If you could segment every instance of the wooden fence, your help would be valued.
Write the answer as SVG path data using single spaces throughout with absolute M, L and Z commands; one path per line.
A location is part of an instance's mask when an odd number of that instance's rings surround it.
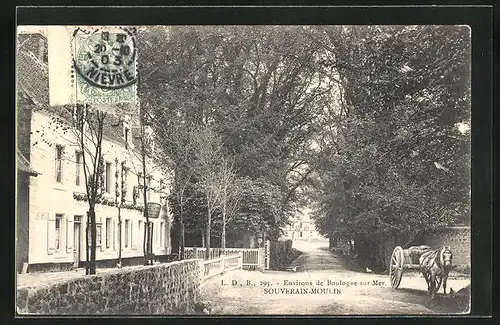
M 235 254 L 227 256 L 223 255 L 217 258 L 203 261 L 204 265 L 204 270 L 203 279 L 207 279 L 214 276 L 221 274 L 225 272 L 237 269 L 242 269 L 242 252 Z
M 218 258 L 222 255 L 229 256 L 238 256 L 241 252 L 242 258 L 242 268 L 246 270 L 256 270 L 258 269 L 263 270 L 265 266 L 265 255 L 264 248 L 227 248 L 224 250 L 221 248 L 211 248 L 209 254 L 209 260 L 213 260 Z M 206 248 L 185 247 L 184 251 L 185 259 L 190 259 L 195 258 L 202 259 L 206 259 Z

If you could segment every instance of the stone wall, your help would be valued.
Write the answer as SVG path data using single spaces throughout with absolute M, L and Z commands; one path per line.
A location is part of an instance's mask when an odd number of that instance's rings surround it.
M 434 249 L 438 249 L 444 246 L 449 246 L 453 254 L 453 261 L 454 269 L 461 271 L 470 271 L 471 261 L 471 228 L 467 226 L 463 226 L 461 227 L 452 227 L 444 229 L 418 237 L 412 243 L 405 245 L 407 238 L 388 238 L 385 243 L 384 252 L 385 250 L 386 261 L 390 261 L 390 259 L 392 252 L 396 246 L 405 246 L 402 248 L 407 248 L 411 245 L 427 245 Z
M 425 240 L 425 244 L 433 248 L 437 249 L 443 246 L 449 246 L 453 254 L 453 265 L 461 269 L 464 268 L 470 268 L 471 262 L 471 228 L 466 226 L 461 227 L 452 227 L 426 236 Z
M 200 260 L 187 260 L 170 263 L 119 270 L 65 281 L 43 287 L 31 288 L 17 288 L 17 305 L 20 314 L 116 314 L 161 314 L 165 315 L 194 313 L 194 307 L 199 297 L 199 290 L 201 281 L 202 265 Z

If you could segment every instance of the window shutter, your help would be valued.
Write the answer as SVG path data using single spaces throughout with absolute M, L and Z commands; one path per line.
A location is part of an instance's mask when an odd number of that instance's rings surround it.
M 170 246 L 170 223 L 168 217 L 167 217 L 165 233 L 165 247 L 168 249 Z
M 160 231 L 160 227 L 157 223 L 155 238 L 156 247 L 159 248 L 160 246 L 160 240 L 159 236 L 160 232 L 159 229 Z
M 113 223 L 112 221 L 113 229 L 112 235 L 113 237 L 113 250 L 116 250 L 117 242 L 117 222 L 115 218 L 113 218 Z
M 118 222 L 118 220 L 117 219 L 115 224 L 116 226 L 115 236 L 116 248 L 118 251 L 119 247 L 119 243 L 120 237 L 119 235 L 121 234 L 120 230 L 120 226 Z M 122 247 L 123 249 L 123 244 Z
M 121 243 L 122 253 L 124 248 L 125 247 L 124 242 L 124 228 L 125 230 L 124 224 L 124 220 L 122 217 L 122 221 L 120 231 L 120 235 L 119 235 Z
M 73 220 L 68 220 L 70 219 L 69 216 L 66 220 L 66 241 L 67 253 L 72 253 L 73 251 L 73 235 L 74 233 Z
M 137 248 L 137 236 L 134 236 L 135 232 L 133 229 L 134 229 L 134 224 L 133 220 L 130 220 L 130 229 L 131 247 L 134 250 L 138 249 Z
M 106 218 L 104 218 L 104 221 L 101 226 L 101 251 L 103 251 L 106 249 L 107 243 L 106 235 L 107 227 Z
M 143 224 L 141 220 L 139 220 L 138 223 L 138 229 L 136 237 L 137 237 L 137 246 L 142 249 L 143 237 L 144 228 L 143 230 Z
M 100 234 L 101 242 L 100 251 L 104 251 L 106 246 L 105 239 L 106 241 L 105 234 L 105 226 L 107 225 L 101 223 L 100 228 Z M 98 226 L 97 228 L 99 228 Z
M 55 253 L 55 216 L 53 215 L 49 215 L 49 218 L 47 222 L 47 227 L 48 225 L 47 232 L 47 242 L 48 254 L 51 255 Z

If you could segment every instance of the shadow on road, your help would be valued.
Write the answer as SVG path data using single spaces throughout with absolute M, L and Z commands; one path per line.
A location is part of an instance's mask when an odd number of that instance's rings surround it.
M 202 298 L 221 308 L 215 314 L 294 315 L 418 315 L 464 313 L 468 304 L 468 299 L 464 294 L 459 301 L 456 296 L 444 296 L 440 293 L 433 299 L 427 296 L 425 280 L 417 274 L 406 273 L 398 290 L 391 287 L 388 275 L 362 272 L 365 270 L 353 270 L 349 260 L 341 252 L 331 252 L 328 247 L 328 242 L 305 242 L 294 241 L 293 247 L 303 253 L 291 263 L 293 271 L 254 271 L 238 270 L 212 278 L 203 284 Z M 449 288 L 464 288 L 468 280 L 455 279 L 449 282 Z

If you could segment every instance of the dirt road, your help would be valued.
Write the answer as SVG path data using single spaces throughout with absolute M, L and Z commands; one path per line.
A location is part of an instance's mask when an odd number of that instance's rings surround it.
M 344 257 L 328 250 L 328 242 L 294 242 L 294 247 L 304 253 L 291 264 L 296 267 L 296 271 L 252 271 L 238 270 L 212 278 L 205 282 L 202 288 L 202 299 L 215 306 L 218 314 L 297 315 L 330 315 L 369 314 L 373 315 L 388 314 L 437 314 L 460 313 L 454 304 L 448 302 L 454 298 L 439 295 L 433 300 L 426 295 L 426 284 L 419 273 L 405 273 L 398 289 L 390 288 L 388 275 L 381 275 L 351 271 L 346 267 Z M 470 284 L 470 278 L 455 278 L 451 275 L 448 281 L 448 288 L 452 288 L 455 292 Z

